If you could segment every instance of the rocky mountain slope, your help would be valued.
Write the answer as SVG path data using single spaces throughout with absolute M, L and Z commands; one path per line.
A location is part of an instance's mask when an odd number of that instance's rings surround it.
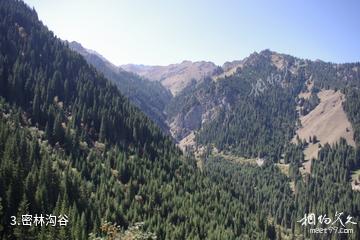
M 323 89 L 343 89 L 356 87 L 360 86 L 359 64 L 336 64 L 299 59 L 291 56 L 265 50 L 261 52 L 253 54 L 243 60 L 225 64 L 221 72 L 191 86 L 179 93 L 167 107 L 168 121 L 172 135 L 180 142 L 189 144 L 193 146 L 212 145 L 220 149 L 230 149 L 238 154 L 250 157 L 264 154 L 269 156 L 276 161 L 280 160 L 285 145 L 289 143 L 294 136 L 299 124 L 299 110 L 296 106 L 300 96 L 308 91 L 306 83 L 311 80 L 314 86 L 314 90 L 319 91 Z M 339 140 L 341 136 L 346 138 L 350 144 L 354 145 L 352 131 L 345 131 L 346 127 L 340 132 L 328 130 L 326 139 Z M 339 120 L 339 114 L 329 115 L 328 121 L 332 121 L 336 126 Z M 341 110 L 341 102 L 333 103 Z M 308 129 L 305 123 L 302 129 Z M 345 123 L 347 127 L 350 130 L 349 123 Z M 319 132 L 313 132 L 320 135 L 324 138 Z M 321 99 L 323 94 L 319 93 Z
M 279 161 L 286 145 L 290 142 L 296 142 L 296 134 L 301 139 L 309 138 L 309 134 L 316 135 L 323 145 L 325 142 L 333 143 L 344 137 L 350 145 L 355 145 L 351 124 L 346 119 L 346 113 L 342 112 L 342 107 L 345 97 L 343 96 L 336 106 L 337 111 L 331 110 L 334 114 L 325 114 L 327 121 L 331 121 L 333 126 L 347 125 L 342 131 L 326 130 L 326 136 L 314 128 L 313 124 L 306 124 L 310 121 L 303 122 L 304 119 L 320 119 L 313 114 L 325 103 L 321 93 L 317 96 L 318 91 L 322 92 L 330 88 L 334 89 L 343 88 L 359 85 L 359 64 L 336 64 L 300 59 L 289 55 L 276 53 L 269 50 L 265 50 L 259 53 L 254 53 L 242 60 L 227 62 L 221 67 L 216 67 L 212 62 L 195 62 L 185 61 L 179 64 L 174 64 L 167 66 L 150 66 L 129 64 L 121 67 L 129 71 L 148 77 L 149 82 L 159 82 L 175 94 L 173 98 L 167 97 L 161 106 L 163 114 L 156 121 L 163 129 L 167 128 L 183 150 L 195 149 L 207 146 L 215 146 L 220 150 L 230 149 L 234 153 L 248 157 L 266 155 L 275 161 Z M 99 69 L 99 60 L 110 69 L 120 71 L 124 74 L 130 74 L 116 67 L 92 51 L 86 50 L 84 55 L 90 63 L 94 63 Z M 317 156 L 318 149 L 314 144 L 305 149 L 306 159 Z M 303 104 L 299 109 L 298 100 Z M 307 86 L 311 81 L 311 89 Z M 299 123 L 303 123 L 299 130 Z M 100 59 L 95 61 L 91 58 Z
M 97 52 L 96 51 L 84 48 L 81 44 L 73 41 L 74 42 L 67 42 L 68 46 L 75 51 L 79 53 L 86 59 L 88 63 L 92 65 L 107 78 L 115 83 L 123 94 L 133 103 L 156 123 L 164 132 L 168 132 L 168 127 L 165 123 L 166 119 L 164 112 L 165 107 L 172 97 L 170 92 L 158 82 L 149 81 L 135 74 L 126 71 L 121 68 L 114 65 Z
M 200 81 L 204 78 L 213 75 L 217 68 L 217 67 L 214 63 L 202 61 L 198 62 L 184 61 L 182 63 L 176 64 L 171 64 L 167 66 L 154 66 L 138 65 L 130 64 L 120 66 L 125 70 L 130 71 L 147 78 L 153 81 L 158 81 L 162 83 L 162 85 L 171 91 L 173 95 L 177 95 L 180 92 L 186 87 L 194 82 Z

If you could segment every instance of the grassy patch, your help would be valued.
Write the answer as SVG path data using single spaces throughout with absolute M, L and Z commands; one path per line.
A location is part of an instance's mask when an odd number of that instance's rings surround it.
M 289 170 L 290 164 L 285 164 L 277 163 L 275 164 L 279 169 L 281 173 L 282 173 L 288 177 L 289 177 Z M 290 181 L 289 184 L 290 187 L 293 192 L 295 191 L 295 183 L 292 181 Z
M 288 177 L 289 177 L 289 164 L 285 164 L 277 163 L 275 165 L 279 168 L 282 173 Z
M 213 152 L 213 156 L 220 157 L 226 160 L 241 164 L 246 164 L 257 165 L 256 159 L 254 158 L 246 158 L 233 155 L 224 153 L 223 152 L 217 153 Z

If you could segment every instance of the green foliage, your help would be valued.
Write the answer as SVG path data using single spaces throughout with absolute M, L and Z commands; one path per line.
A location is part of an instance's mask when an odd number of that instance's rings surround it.
M 270 165 L 263 167 L 253 166 L 255 165 L 233 163 L 222 159 L 210 157 L 206 163 L 205 173 L 214 181 L 221 183 L 225 189 L 241 202 L 245 203 L 247 215 L 251 215 L 256 216 L 256 222 L 259 227 L 264 229 L 270 226 L 270 224 L 267 219 L 274 216 L 276 224 L 282 224 L 282 220 L 285 219 L 286 224 L 283 226 L 288 226 L 294 206 L 293 195 L 288 183 L 289 179 L 284 175 L 280 173 L 279 169 L 274 165 Z
M 207 80 L 174 98 L 173 102 L 168 107 L 169 116 L 172 117 L 179 108 L 181 112 L 185 113 L 193 106 L 199 105 L 203 108 L 208 108 L 208 105 L 215 105 L 219 106 L 218 111 L 214 118 L 203 125 L 196 137 L 196 142 L 203 145 L 214 145 L 220 150 L 230 150 L 235 154 L 247 157 L 265 156 L 274 161 L 278 161 L 286 143 L 290 141 L 295 132 L 295 126 L 298 116 L 296 110 L 296 104 L 294 96 L 300 92 L 302 84 L 305 78 L 304 72 L 300 72 L 298 76 L 292 76 L 285 70 L 277 70 L 268 60 L 268 55 L 256 55 L 252 63 L 238 70 L 236 74 L 217 81 Z
M 354 139 L 355 141 L 358 145 L 359 147 L 360 141 L 360 90 L 356 88 L 346 88 L 345 91 L 346 100 L 343 105 L 345 112 L 346 112 L 349 119 L 352 124 L 354 131 Z
M 276 166 L 272 165 L 261 167 L 251 165 L 234 163 L 221 159 L 209 157 L 205 165 L 205 173 L 215 182 L 219 183 L 237 199 L 245 204 L 247 214 L 256 216 L 256 224 L 262 229 L 269 223 L 264 219 L 273 219 L 274 223 L 282 228 L 291 230 L 290 235 L 294 236 L 314 237 L 318 239 L 328 239 L 336 237 L 335 233 L 310 236 L 309 226 L 305 227 L 296 222 L 303 218 L 305 213 L 313 213 L 317 216 L 325 215 L 333 219 L 336 212 L 343 212 L 344 217 L 343 221 L 346 221 L 346 216 L 350 215 L 355 223 L 360 221 L 360 193 L 352 191 L 350 181 L 351 170 L 360 167 L 360 155 L 342 139 L 339 143 L 332 146 L 326 144 L 320 151 L 318 160 L 313 161 L 311 174 L 302 177 L 298 169 L 303 158 L 298 147 L 293 145 L 287 149 L 286 159 L 290 162 L 290 174 L 289 178 L 280 173 Z M 357 239 L 360 233 L 357 225 L 351 225 L 347 226 L 353 229 L 354 233 L 348 236 L 342 236 L 346 239 Z M 289 180 L 294 181 L 294 193 L 290 189 Z M 267 237 L 271 238 L 271 234 L 267 231 Z
M 349 215 L 353 217 L 355 222 L 359 222 L 360 218 L 360 193 L 351 190 L 350 175 L 352 169 L 358 168 L 360 163 L 360 156 L 352 147 L 348 145 L 344 139 L 341 139 L 340 142 L 332 146 L 325 144 L 320 151 L 318 155 L 318 159 L 312 162 L 311 175 L 305 177 L 304 181 L 298 181 L 295 187 L 298 193 L 296 196 L 297 209 L 296 213 L 298 218 L 305 212 L 314 212 L 317 216 L 325 214 L 333 219 L 336 212 L 343 212 L 345 217 Z M 347 239 L 357 239 L 360 233 L 357 225 L 349 225 L 347 226 L 354 229 L 354 233 L 347 237 Z M 320 236 L 323 239 L 328 239 L 336 236 L 329 234 L 324 234 Z M 307 228 L 303 231 L 308 234 L 310 230 Z
M 265 156 L 275 162 L 279 161 L 286 146 L 294 136 L 299 119 L 296 106 L 300 105 L 300 115 L 306 115 L 319 104 L 320 100 L 317 94 L 320 89 L 340 89 L 347 88 L 354 89 L 359 86 L 360 78 L 360 63 L 346 64 L 337 64 L 305 60 L 282 54 L 275 53 L 268 50 L 259 53 L 255 53 L 244 59 L 241 65 L 234 74 L 216 80 L 206 79 L 197 84 L 191 85 L 176 96 L 167 107 L 167 111 L 170 121 L 181 122 L 178 126 L 184 128 L 180 133 L 177 140 L 182 140 L 191 130 L 197 132 L 196 141 L 199 145 L 214 146 L 221 150 L 230 151 L 234 154 L 247 157 Z M 196 108 L 200 111 L 199 127 L 188 127 L 190 121 L 186 121 L 191 111 Z M 313 82 L 314 86 L 308 99 L 298 98 L 299 93 L 308 91 L 306 84 L 307 80 Z M 350 104 L 354 105 L 358 99 L 350 99 Z
M 354 70 L 355 68 L 359 69 L 360 64 L 358 63 L 335 64 L 333 63 L 318 61 L 307 61 L 306 68 L 309 73 L 311 73 L 315 85 L 314 85 L 316 89 L 341 89 L 350 85 L 358 87 L 360 86 L 360 73 L 358 70 Z
M 315 108 L 320 102 L 320 100 L 316 93 L 312 92 L 309 98 L 307 99 L 301 98 L 299 104 L 299 105 L 301 108 L 300 114 L 302 115 L 306 115 L 307 114 Z

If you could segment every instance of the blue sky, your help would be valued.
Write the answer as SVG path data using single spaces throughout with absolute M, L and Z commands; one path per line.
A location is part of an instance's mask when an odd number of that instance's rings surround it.
M 360 1 L 353 0 L 341 1 L 319 0 L 315 1 L 261 0 L 249 1 L 221 0 L 154 0 L 150 1 L 144 0 L 60 0 L 25 0 L 30 6 L 34 6 L 38 13 L 40 19 L 59 37 L 70 41 L 75 40 L 81 43 L 86 47 L 97 51 L 116 65 L 131 63 L 154 65 L 164 65 L 189 60 L 195 61 L 202 60 L 212 61 L 221 66 L 226 61 L 241 59 L 253 52 L 269 48 L 274 51 L 290 54 L 299 57 L 311 59 L 319 59 L 338 63 L 360 61 Z

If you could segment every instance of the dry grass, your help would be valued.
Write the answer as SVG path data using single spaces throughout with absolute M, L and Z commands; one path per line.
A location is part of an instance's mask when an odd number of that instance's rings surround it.
M 345 99 L 344 95 L 339 91 L 335 92 L 334 90 L 323 90 L 317 94 L 320 98 L 320 102 L 316 108 L 306 115 L 300 117 L 302 127 L 296 131 L 298 136 L 299 134 L 300 139 L 306 139 L 308 142 L 310 136 L 316 136 L 319 142 L 315 144 L 310 143 L 304 152 L 305 156 L 305 160 L 309 160 L 312 158 L 316 158 L 319 150 L 319 143 L 323 145 L 327 143 L 331 144 L 337 142 L 341 137 L 345 138 L 350 145 L 355 146 L 355 143 L 353 139 L 353 129 L 342 107 L 342 104 Z M 306 170 L 310 170 L 309 166 L 305 165 Z M 296 142 L 296 137 L 294 137 L 293 142 Z
M 222 158 L 226 160 L 241 164 L 247 164 L 254 165 L 258 165 L 256 160 L 258 159 L 252 158 L 248 158 L 240 157 L 229 154 L 223 153 L 224 152 L 217 153 L 213 152 L 212 154 L 215 156 L 217 156 Z
M 275 165 L 279 168 L 280 172 L 288 177 L 290 176 L 289 174 L 289 170 L 290 164 L 276 163 Z M 290 188 L 294 194 L 295 188 L 295 183 L 292 181 L 290 181 L 289 184 Z
M 124 65 L 121 67 L 126 70 L 134 72 L 142 76 L 154 81 L 160 81 L 164 87 L 170 90 L 173 95 L 177 94 L 183 89 L 190 84 L 193 79 L 198 81 L 205 77 L 210 76 L 217 67 L 214 63 L 210 62 L 200 61 L 198 62 L 184 61 L 181 63 L 176 64 L 172 64 L 165 66 L 146 66 L 134 68 L 130 66 Z
M 285 164 L 277 163 L 275 165 L 277 166 L 282 173 L 288 177 L 289 177 L 289 164 Z

